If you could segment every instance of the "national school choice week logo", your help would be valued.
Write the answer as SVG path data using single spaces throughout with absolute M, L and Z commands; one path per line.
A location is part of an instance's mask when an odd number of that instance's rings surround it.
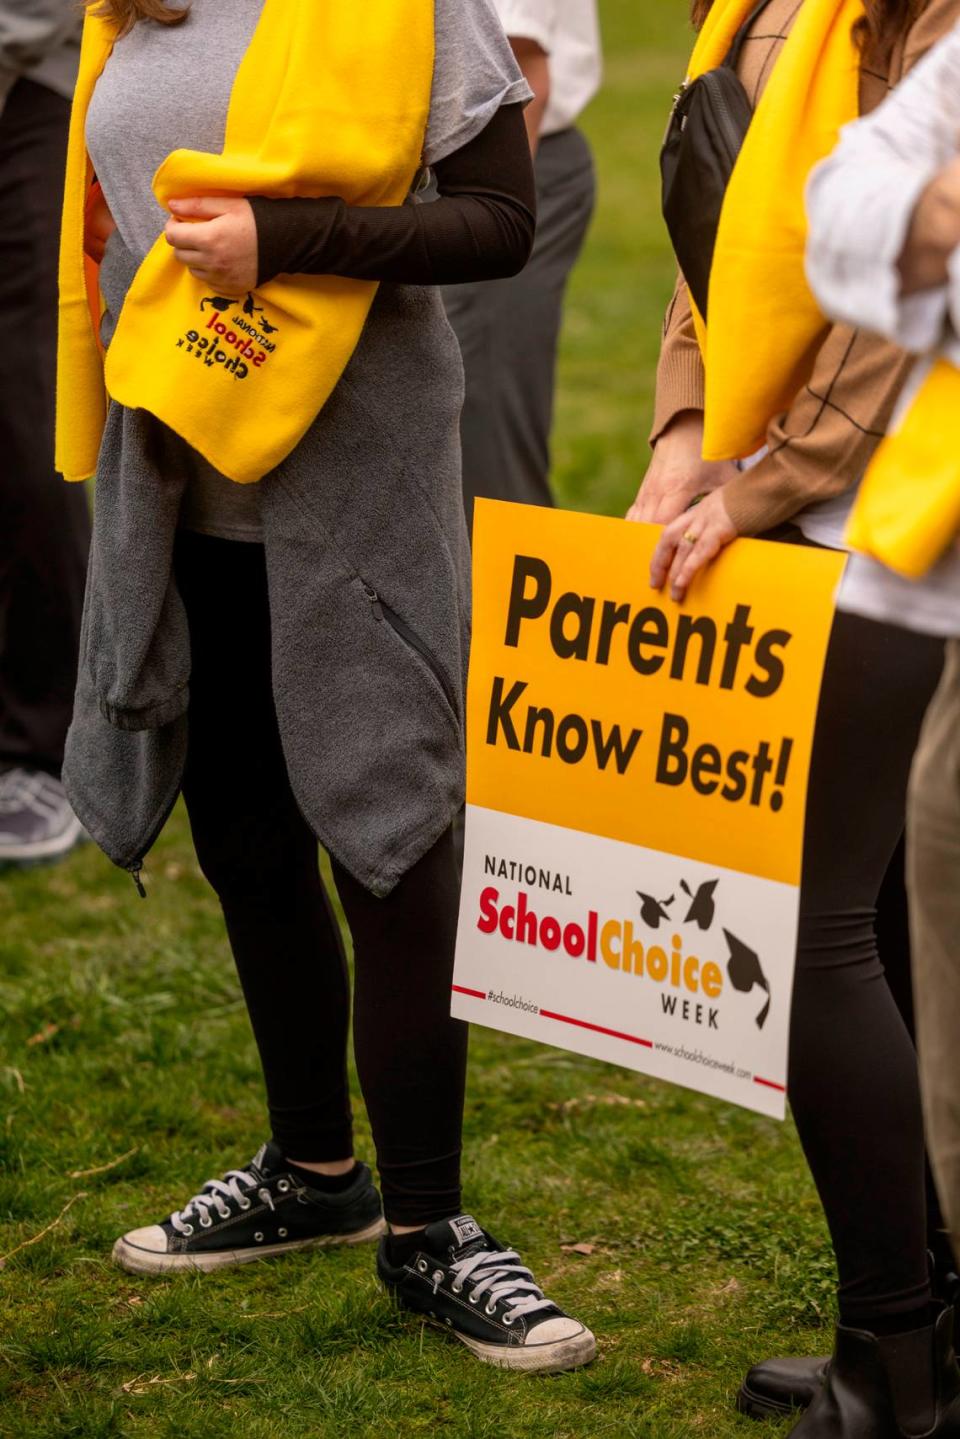
M 480 895 L 477 929 L 482 933 L 595 964 L 601 961 L 610 969 L 659 986 L 663 1015 L 719 1030 L 719 1009 L 708 1002 L 721 998 L 727 981 L 737 993 L 749 994 L 758 986 L 767 997 L 754 1022 L 762 1031 L 771 1011 L 772 990 L 758 954 L 721 923 L 726 953 L 719 962 L 686 952 L 684 942 L 675 928 L 694 925 L 704 940 L 714 934 L 719 880 L 708 880 L 693 888 L 682 878 L 677 891 L 664 899 L 637 889 L 640 924 L 649 931 L 665 930 L 668 943 L 642 941 L 637 935 L 634 919 L 602 918 L 596 910 L 588 911 L 585 922 L 566 922 L 532 908 L 528 892 L 518 889 L 515 902 L 501 904 L 500 889 L 490 884 Z M 501 878 L 519 878 L 572 897 L 570 878 L 485 855 L 485 873 Z
M 243 380 L 266 364 L 277 348 L 277 342 L 268 337 L 278 333 L 279 327 L 266 319 L 264 306 L 257 304 L 253 293 L 248 293 L 241 306 L 240 301 L 220 296 L 205 296 L 198 306 L 205 319 L 199 328 L 191 329 L 177 340 L 177 347 L 201 362 L 205 368 L 215 369 L 238 380 Z M 230 315 L 229 321 L 223 319 L 223 315 Z

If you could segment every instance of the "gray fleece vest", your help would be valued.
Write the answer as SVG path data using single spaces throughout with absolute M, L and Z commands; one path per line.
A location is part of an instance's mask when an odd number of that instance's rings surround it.
M 322 844 L 370 891 L 384 896 L 444 832 L 464 801 L 464 691 L 469 632 L 469 550 L 461 496 L 459 424 L 464 382 L 459 350 L 435 290 L 383 285 L 356 352 L 332 397 L 296 451 L 260 483 L 271 614 L 274 697 L 290 780 L 300 808 Z M 185 477 L 183 442 L 147 413 L 111 405 L 100 456 L 74 718 L 67 740 L 64 781 L 72 806 L 91 835 L 115 864 L 136 871 L 161 831 L 179 794 L 187 752 L 191 658 L 186 615 L 172 575 L 173 548 Z M 106 343 L 135 270 L 135 260 L 114 235 L 102 269 Z M 243 726 L 243 714 L 223 713 L 222 724 Z

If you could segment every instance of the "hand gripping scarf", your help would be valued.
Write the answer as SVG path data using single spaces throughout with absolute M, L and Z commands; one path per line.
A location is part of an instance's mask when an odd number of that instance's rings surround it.
M 92 176 L 84 137 L 91 96 L 116 41 L 116 29 L 108 20 L 87 16 L 71 128 L 62 240 L 57 466 L 70 481 L 94 475 L 108 395 L 127 408 L 144 408 L 173 429 L 222 473 L 243 484 L 259 479 L 289 455 L 331 395 L 359 341 L 378 285 L 334 277 L 280 276 L 246 297 L 217 296 L 177 261 L 162 235 L 144 261 L 129 291 L 104 365 L 96 334 L 97 305 L 90 306 L 90 274 L 83 255 L 84 204 Z M 213 194 L 320 197 L 334 194 L 355 205 L 388 206 L 404 202 L 420 164 L 430 105 L 434 55 L 434 0 L 268 0 L 233 86 L 222 155 L 176 150 L 154 176 L 154 191 L 162 207 L 171 199 Z
M 863 12 L 862 0 L 805 0 L 761 97 L 726 194 L 711 273 L 709 327 L 694 313 L 706 376 L 704 459 L 737 459 L 754 453 L 765 443 L 769 421 L 792 403 L 808 377 L 827 325 L 807 283 L 803 267 L 806 240 L 805 187 L 813 167 L 835 147 L 841 127 L 859 114 L 860 58 L 851 31 Z M 756 0 L 716 0 L 695 46 L 690 68 L 691 79 L 721 64 Z

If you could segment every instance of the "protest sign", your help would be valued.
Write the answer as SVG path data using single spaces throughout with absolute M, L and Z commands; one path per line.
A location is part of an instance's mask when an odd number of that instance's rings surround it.
M 799 546 L 741 539 L 697 579 L 682 606 L 648 587 L 649 563 L 660 529 L 616 520 L 486 501 L 477 504 L 474 531 L 474 634 L 468 695 L 467 825 L 453 1008 L 455 1016 L 629 1067 L 779 1117 L 783 1117 L 807 782 L 822 672 L 844 556 Z

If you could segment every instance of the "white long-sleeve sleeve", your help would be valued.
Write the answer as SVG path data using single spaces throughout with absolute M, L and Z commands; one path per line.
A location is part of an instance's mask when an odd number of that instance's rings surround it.
M 902 296 L 898 263 L 919 197 L 930 180 L 960 152 L 960 25 L 923 59 L 877 111 L 845 128 L 835 153 L 818 167 L 810 181 L 807 198 L 810 227 L 807 260 L 807 277 L 824 311 L 833 318 L 880 333 L 909 350 L 928 357 L 940 351 L 960 365 L 960 251 L 953 254 L 948 285 L 909 297 Z M 906 581 L 871 559 L 852 554 L 837 601 L 841 609 L 929 634 L 954 637 L 960 634 L 960 555 L 952 550 L 922 583 Z M 894 423 L 910 402 L 929 367 L 929 358 L 921 360 L 901 400 Z
M 874 113 L 844 128 L 837 150 L 812 174 L 807 195 L 810 228 L 807 263 L 808 280 L 824 311 L 836 319 L 878 332 L 910 351 L 922 354 L 942 344 L 951 315 L 951 290 L 959 287 L 948 286 L 903 297 L 898 265 L 916 205 L 927 183 L 957 155 L 960 144 L 960 25 L 925 58 Z

